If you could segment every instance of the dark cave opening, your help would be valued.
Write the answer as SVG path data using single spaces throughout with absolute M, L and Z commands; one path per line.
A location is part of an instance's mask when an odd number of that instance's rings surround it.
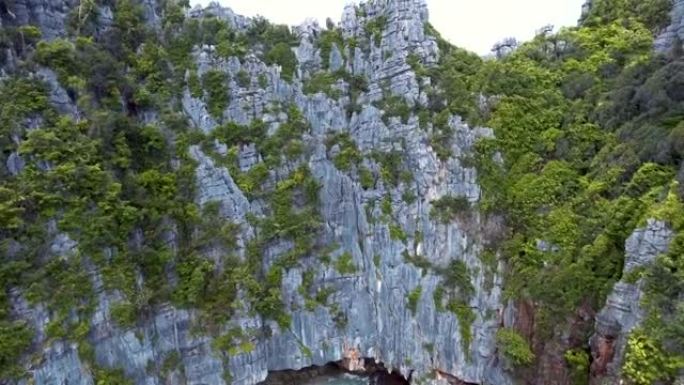
M 364 371 L 349 371 L 344 368 L 340 362 L 330 362 L 322 366 L 312 366 L 297 370 L 291 370 L 273 371 L 269 372 L 268 377 L 258 385 L 316 385 L 332 381 L 338 379 L 334 384 L 351 384 L 386 385 L 409 385 L 412 377 L 406 378 L 396 369 L 388 370 L 384 364 L 375 362 L 374 359 L 364 358 Z M 344 381 L 345 377 L 349 381 Z

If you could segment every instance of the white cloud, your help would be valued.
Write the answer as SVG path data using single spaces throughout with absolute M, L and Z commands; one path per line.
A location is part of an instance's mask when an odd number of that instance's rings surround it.
M 532 37 L 535 31 L 544 25 L 551 24 L 557 27 L 577 24 L 583 0 L 427 0 L 430 11 L 430 20 L 446 39 L 454 44 L 482 54 L 487 54 L 494 43 L 506 37 L 515 37 L 520 40 L 526 40 Z M 323 26 L 327 16 L 338 21 L 345 5 L 354 1 L 346 0 L 219 0 L 221 4 L 232 8 L 235 12 L 249 16 L 260 14 L 275 22 L 296 25 L 308 18 L 319 19 Z M 191 4 L 208 4 L 210 0 L 191 0 Z

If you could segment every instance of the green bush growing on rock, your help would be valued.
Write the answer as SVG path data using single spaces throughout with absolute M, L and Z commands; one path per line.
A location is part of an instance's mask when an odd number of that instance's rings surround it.
M 375 44 L 379 47 L 381 43 L 382 38 L 382 34 L 387 24 L 387 17 L 383 15 L 374 18 L 366 22 L 364 29 L 365 33 L 368 37 L 372 37 Z
M 470 299 L 475 293 L 475 289 L 471 281 L 470 271 L 464 261 L 458 260 L 452 260 L 447 267 L 439 270 L 440 275 L 444 278 L 443 285 L 451 289 L 457 289 L 460 296 L 465 299 Z
M 463 301 L 452 299 L 447 304 L 446 309 L 456 315 L 459 323 L 459 329 L 461 337 L 461 344 L 462 348 L 465 352 L 469 352 L 470 344 L 472 341 L 472 325 L 476 318 L 476 316 L 472 308 L 468 304 Z
M 37 44 L 35 56 L 35 60 L 44 66 L 51 68 L 56 72 L 63 83 L 66 83 L 67 78 L 74 72 L 78 67 L 74 44 L 64 39 L 56 39 L 51 41 L 41 41 Z
M 333 45 L 336 45 L 341 52 L 344 48 L 344 39 L 340 30 L 338 29 L 333 29 L 331 30 L 326 30 L 322 31 L 319 38 L 316 43 L 320 51 L 320 56 L 322 60 L 322 65 L 324 70 L 328 70 L 330 62 L 330 57 Z
M 583 350 L 576 349 L 566 351 L 564 355 L 565 360 L 570 369 L 570 375 L 574 385 L 585 385 L 589 383 L 589 378 L 588 374 L 590 369 L 590 358 L 588 353 Z
M 363 158 L 355 142 L 348 133 L 339 133 L 329 137 L 326 141 L 327 148 L 330 149 L 336 145 L 339 147 L 339 151 L 333 159 L 333 162 L 338 169 L 342 171 L 350 171 L 353 166 L 358 166 Z
M 381 108 L 384 112 L 382 119 L 388 125 L 391 117 L 399 117 L 402 123 L 407 124 L 411 114 L 412 109 L 402 96 L 390 95 L 382 99 L 382 101 L 375 103 L 376 107 Z
M 250 75 L 247 71 L 243 70 L 241 70 L 237 73 L 236 77 L 236 81 L 239 86 L 243 88 L 249 88 L 251 83 L 251 79 Z
M 112 304 L 110 311 L 113 320 L 120 326 L 125 328 L 134 326 L 136 322 L 137 318 L 137 310 L 133 304 L 126 302 L 122 302 L 118 303 Z
M 516 366 L 523 366 L 528 365 L 534 362 L 535 357 L 530 348 L 526 340 L 519 333 L 512 329 L 502 328 L 497 331 L 496 340 L 497 338 L 497 344 L 502 354 Z
M 418 302 L 420 301 L 422 294 L 422 288 L 419 284 L 417 287 L 408 294 L 408 307 L 412 314 L 415 316 L 417 310 Z
M 281 76 L 285 81 L 292 81 L 297 67 L 297 59 L 294 53 L 288 44 L 282 42 L 277 44 L 266 53 L 265 62 L 270 65 L 278 64 L 282 69 Z
M 351 253 L 345 252 L 339 256 L 335 262 L 335 267 L 338 273 L 342 275 L 349 275 L 353 274 L 358 270 L 354 263 L 353 258 Z
M 445 196 L 443 197 L 431 202 L 432 206 L 430 213 L 432 217 L 437 219 L 442 223 L 447 224 L 457 218 L 461 214 L 468 211 L 471 206 L 467 197 L 459 196 Z
M 394 223 L 390 223 L 392 224 L 389 224 L 389 228 L 390 238 L 393 240 L 397 240 L 406 243 L 408 239 L 407 235 L 403 230 L 400 225 Z
M 333 88 L 337 81 L 336 77 L 328 72 L 322 71 L 316 73 L 309 79 L 305 81 L 302 89 L 305 94 L 325 93 L 329 97 L 335 99 L 339 98 L 341 94 L 339 90 Z
M 372 172 L 367 168 L 363 166 L 362 166 L 358 168 L 359 177 L 359 181 L 361 185 L 364 190 L 368 190 L 372 188 L 375 184 L 375 178 Z
M 210 70 L 202 75 L 202 85 L 207 94 L 207 105 L 209 113 L 216 119 L 222 119 L 224 110 L 228 107 L 229 102 L 228 75 L 218 70 Z
M 7 379 L 15 379 L 19 378 L 25 374 L 19 359 L 24 352 L 30 347 L 33 336 L 33 332 L 28 326 L 23 323 L 6 321 L 0 318 L 0 377 Z
M 132 385 L 133 381 L 126 378 L 125 374 L 123 369 L 115 369 L 100 367 L 96 366 L 93 370 L 93 379 L 95 385 Z

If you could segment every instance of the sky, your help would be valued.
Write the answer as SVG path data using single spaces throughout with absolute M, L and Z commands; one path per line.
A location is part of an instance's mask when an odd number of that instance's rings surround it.
M 514 37 L 520 41 L 529 40 L 540 27 L 551 24 L 557 27 L 575 25 L 581 13 L 581 7 L 585 0 L 427 0 L 430 13 L 430 21 L 443 36 L 453 44 L 483 55 L 488 54 L 493 44 L 507 37 Z M 290 25 L 297 25 L 308 18 L 318 19 L 324 27 L 327 16 L 338 22 L 345 4 L 359 1 L 347 0 L 217 0 L 223 5 L 231 8 L 237 13 L 249 16 L 261 15 L 276 23 L 282 23 Z M 192 5 L 198 4 L 207 5 L 211 0 L 191 0 Z

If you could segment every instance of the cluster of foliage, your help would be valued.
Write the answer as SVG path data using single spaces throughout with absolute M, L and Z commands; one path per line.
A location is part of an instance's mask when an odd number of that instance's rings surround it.
M 672 381 L 682 367 L 684 367 L 684 358 L 675 356 L 670 356 L 663 351 L 659 343 L 650 338 L 641 330 L 635 330 L 630 336 L 627 343 L 627 348 L 625 356 L 625 361 L 622 369 L 624 374 L 630 381 L 630 383 L 637 385 L 643 385 L 652 384 L 664 381 Z
M 366 36 L 370 36 L 374 42 L 376 46 L 379 46 L 382 40 L 382 35 L 387 24 L 387 16 L 381 15 L 368 20 L 365 25 L 364 29 Z
M 363 158 L 354 141 L 348 133 L 340 133 L 329 136 L 326 143 L 328 150 L 337 145 L 338 149 L 337 153 L 333 158 L 333 162 L 338 169 L 342 171 L 349 171 L 354 166 L 358 167 Z
M 328 69 L 330 65 L 330 58 L 333 46 L 336 46 L 338 50 L 342 50 L 345 45 L 345 42 L 341 32 L 341 30 L 333 28 L 328 30 L 322 31 L 319 37 L 316 42 L 317 46 L 320 50 L 320 56 L 322 60 L 322 65 L 324 70 Z
M 504 328 L 497 331 L 497 343 L 501 350 L 503 355 L 515 365 L 530 365 L 534 360 L 534 355 L 531 350 L 529 345 L 523 336 L 522 336 L 513 329 Z
M 455 219 L 460 214 L 470 209 L 470 203 L 466 197 L 458 196 L 460 197 L 452 196 L 445 196 L 432 202 L 431 216 L 438 219 L 441 223 L 448 223 Z
M 415 315 L 417 310 L 418 304 L 421 298 L 422 292 L 422 288 L 419 284 L 414 290 L 410 291 L 407 297 L 408 303 L 408 307 L 412 314 Z

